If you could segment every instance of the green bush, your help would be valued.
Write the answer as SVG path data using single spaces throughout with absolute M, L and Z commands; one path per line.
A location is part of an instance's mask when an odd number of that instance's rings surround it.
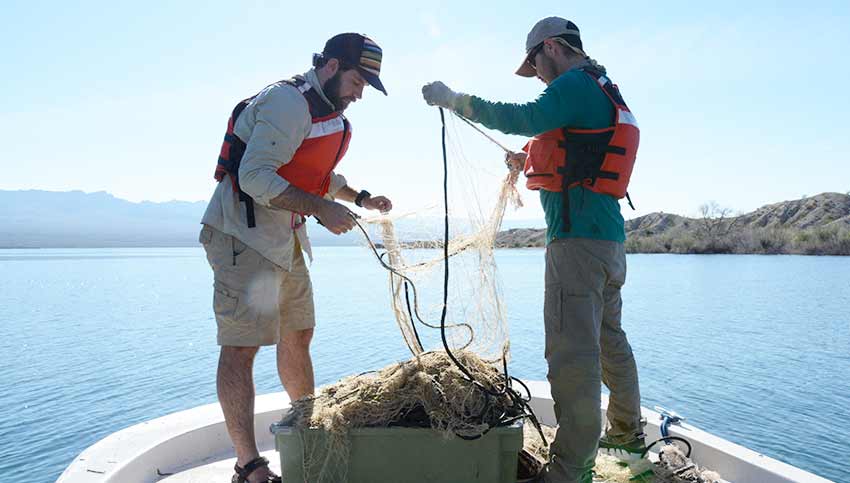
M 740 229 L 732 231 L 721 237 L 717 236 L 711 237 L 699 236 L 691 230 L 679 228 L 660 235 L 652 235 L 646 236 L 630 235 L 626 242 L 626 250 L 630 253 L 720 254 L 734 253 L 739 254 L 796 254 L 819 255 L 850 255 L 850 226 L 834 226 L 798 230 L 779 228 L 768 228 Z
M 787 231 L 782 229 L 762 229 L 754 232 L 753 236 L 754 245 L 748 253 L 774 254 L 779 254 L 788 253 L 788 249 L 791 244 Z
M 697 240 L 693 236 L 689 234 L 685 234 L 671 241 L 671 245 L 675 253 L 685 254 L 690 253 L 694 253 L 698 246 Z
M 807 251 L 808 247 L 813 244 L 813 236 L 810 230 L 803 230 L 795 233 L 792 238 L 792 246 L 795 253 L 806 254 L 810 254 Z

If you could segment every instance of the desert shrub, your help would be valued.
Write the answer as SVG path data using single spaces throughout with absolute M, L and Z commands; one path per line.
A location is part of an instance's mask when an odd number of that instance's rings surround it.
M 801 240 L 798 247 L 801 253 L 816 255 L 850 255 L 850 227 L 834 226 L 816 228 L 808 231 L 805 242 Z
M 804 246 L 812 240 L 812 235 L 810 230 L 803 230 L 795 234 L 793 242 L 795 246 Z
M 692 235 L 688 234 L 683 234 L 671 241 L 672 251 L 676 253 L 684 254 L 689 253 L 693 253 L 697 246 L 697 240 Z
M 839 226 L 834 224 L 830 226 L 799 230 L 783 228 L 740 228 L 728 232 L 723 236 L 706 236 L 697 230 L 679 228 L 666 232 L 662 235 L 640 236 L 633 234 L 626 239 L 626 250 L 630 253 L 720 254 L 734 253 L 739 254 L 781 254 L 792 253 L 814 255 L 850 255 L 850 226 Z
M 786 253 L 786 249 L 790 246 L 790 240 L 785 230 L 779 229 L 767 229 L 761 230 L 756 234 L 756 240 L 758 244 L 755 248 L 761 251 L 756 253 L 773 254 L 779 254 Z

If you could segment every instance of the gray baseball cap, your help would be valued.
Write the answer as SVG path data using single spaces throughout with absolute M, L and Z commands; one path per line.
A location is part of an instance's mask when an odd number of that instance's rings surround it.
M 580 33 L 578 27 L 572 22 L 563 18 L 553 16 L 542 19 L 535 24 L 527 36 L 525 51 L 526 55 L 516 74 L 525 77 L 534 77 L 536 74 L 536 70 L 530 62 L 530 57 L 533 52 L 536 56 L 538 46 L 546 39 L 556 37 L 561 37 L 570 48 L 580 54 L 585 55 L 580 37 Z

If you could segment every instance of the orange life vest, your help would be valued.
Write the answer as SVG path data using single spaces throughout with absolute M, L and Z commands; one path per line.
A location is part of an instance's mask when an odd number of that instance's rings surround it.
M 304 79 L 295 79 L 284 82 L 298 89 L 307 101 L 312 121 L 310 133 L 302 142 L 289 162 L 278 169 L 277 174 L 301 190 L 319 196 L 325 196 L 328 192 L 333 171 L 347 151 L 351 136 L 351 130 L 349 122 L 340 112 L 334 111 Z M 239 166 L 244 155 L 247 144 L 233 133 L 236 120 L 243 110 L 256 96 L 240 101 L 232 112 L 221 149 L 214 177 L 219 183 L 229 174 L 234 190 L 238 190 L 240 200 L 246 203 L 248 227 L 255 227 L 252 198 L 239 188 L 238 181 Z
M 566 127 L 548 131 L 531 139 L 523 149 L 527 154 L 524 171 L 527 178 L 526 188 L 533 190 L 544 190 L 564 193 L 564 231 L 570 231 L 568 188 L 580 185 L 592 191 L 620 199 L 628 196 L 627 189 L 636 158 L 640 135 L 636 120 L 622 98 L 618 88 L 605 75 L 591 68 L 582 68 L 583 72 L 590 76 L 610 100 L 615 109 L 613 126 L 601 129 L 578 129 Z

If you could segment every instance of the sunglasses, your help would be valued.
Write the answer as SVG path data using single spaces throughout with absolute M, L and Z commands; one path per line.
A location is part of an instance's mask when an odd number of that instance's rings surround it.
M 536 69 L 536 55 L 543 49 L 544 43 L 542 42 L 530 50 L 527 57 L 527 61 L 532 67 Z

